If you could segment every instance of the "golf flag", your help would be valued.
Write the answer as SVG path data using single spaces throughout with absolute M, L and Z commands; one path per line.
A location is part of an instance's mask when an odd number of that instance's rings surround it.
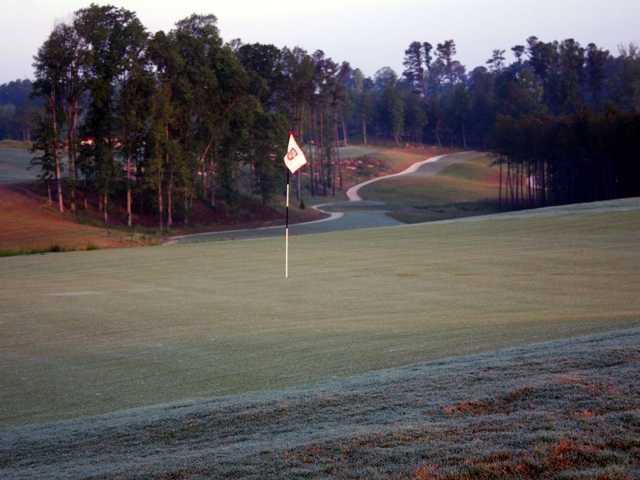
M 298 145 L 293 135 L 290 132 L 288 145 L 287 152 L 284 158 L 284 162 L 286 166 L 292 174 L 307 163 L 306 158 L 302 150 Z
M 292 133 L 290 131 L 287 152 L 284 158 L 284 162 L 287 169 L 286 202 L 285 240 L 285 278 L 288 278 L 289 236 L 289 208 L 290 186 L 290 176 L 307 163 L 306 158 L 302 150 L 298 145 Z

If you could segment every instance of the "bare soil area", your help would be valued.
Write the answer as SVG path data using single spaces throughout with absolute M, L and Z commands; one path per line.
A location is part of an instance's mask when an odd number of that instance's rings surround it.
M 134 246 L 144 244 L 143 240 L 137 240 L 125 233 L 76 222 L 70 215 L 62 215 L 51 206 L 47 205 L 46 200 L 35 193 L 24 185 L 0 185 L 0 250 L 9 251 L 20 251 L 46 249 L 56 245 L 64 249 L 84 249 L 91 246 L 102 248 Z
M 90 197 L 87 209 L 79 209 L 77 218 L 68 211 L 61 215 L 53 205 L 48 205 L 45 191 L 31 184 L 0 185 L 0 251 L 17 253 L 49 249 L 53 246 L 62 250 L 82 250 L 88 248 L 106 248 L 140 246 L 159 243 L 162 237 L 155 231 L 157 220 L 155 214 L 135 215 L 135 227 L 130 231 L 126 226 L 126 209 L 117 202 L 112 202 L 109 228 L 103 226 L 102 213 L 95 207 L 97 200 Z M 232 207 L 220 206 L 214 210 L 201 202 L 195 203 L 190 225 L 178 224 L 171 234 L 183 234 L 209 231 L 259 227 L 284 224 L 284 209 L 259 205 L 258 202 L 241 199 Z M 291 208 L 290 222 L 295 223 L 319 219 L 326 216 L 316 210 Z

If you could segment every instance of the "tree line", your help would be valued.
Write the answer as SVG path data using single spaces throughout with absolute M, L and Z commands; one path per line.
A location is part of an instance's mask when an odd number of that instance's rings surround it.
M 628 190 L 617 188 L 620 172 L 630 172 L 623 154 L 618 161 L 602 145 L 617 144 L 619 135 L 629 135 L 628 148 L 636 147 L 632 134 L 640 107 L 640 54 L 633 44 L 614 55 L 592 44 L 584 47 L 574 40 L 544 42 L 533 36 L 511 49 L 513 58 L 509 64 L 505 50 L 494 50 L 486 64 L 469 72 L 456 58 L 456 42 L 412 42 L 404 53 L 404 70 L 400 76 L 386 66 L 369 78 L 346 62 L 335 62 L 322 52 L 221 40 L 214 15 L 193 15 L 177 22 L 170 32 L 148 33 L 133 11 L 115 7 L 92 5 L 75 13 L 73 22 L 56 26 L 35 57 L 34 95 L 45 105 L 32 130 L 42 180 L 55 190 L 58 208 L 76 210 L 93 198 L 108 224 L 110 200 L 124 198 L 131 226 L 134 211 L 156 212 L 160 229 L 182 222 L 187 224 L 195 201 L 232 204 L 240 193 L 254 195 L 266 203 L 279 191 L 283 172 L 280 158 L 285 147 L 288 128 L 303 142 L 310 161 L 308 170 L 294 180 L 296 194 L 331 195 L 342 187 L 342 165 L 339 146 L 354 142 L 430 143 L 465 148 L 493 149 L 500 155 L 501 197 L 505 206 L 571 201 L 585 196 L 589 186 L 584 165 L 593 163 L 592 173 L 608 164 L 612 177 L 601 195 L 616 196 Z M 600 144 L 590 139 L 580 145 L 586 131 L 599 137 Z
M 32 138 L 32 123 L 33 117 L 42 109 L 42 102 L 32 97 L 32 82 L 27 79 L 22 80 L 16 80 L 0 85 L 0 140 L 9 139 L 25 141 L 29 142 Z
M 638 150 L 640 146 L 640 115 L 636 113 L 609 111 L 602 113 L 585 111 L 577 114 L 560 116 L 534 115 L 516 119 L 512 117 L 500 117 L 497 122 L 495 142 L 500 172 L 500 202 L 505 207 L 516 208 L 596 201 L 625 197 L 640 196 Z

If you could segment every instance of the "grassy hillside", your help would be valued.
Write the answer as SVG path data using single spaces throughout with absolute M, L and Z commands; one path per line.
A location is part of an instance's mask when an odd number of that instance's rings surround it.
M 277 239 L 73 253 L 0 259 L 2 336 L 0 340 L 0 424 L 14 424 L 77 416 L 191 397 L 270 389 L 450 356 L 640 324 L 640 214 L 638 210 L 484 220 L 294 237 L 291 247 L 291 279 L 282 279 L 282 240 Z
M 360 193 L 362 197 L 368 200 L 383 201 L 391 207 L 393 218 L 410 223 L 497 212 L 498 208 L 498 171 L 489 155 L 481 153 L 462 153 L 454 155 L 460 159 L 460 163 L 450 165 L 434 176 L 422 175 L 420 171 L 414 174 L 387 179 L 364 187 Z
M 403 148 L 372 145 L 352 145 L 345 147 L 341 147 L 339 151 L 343 181 L 343 186 L 345 190 L 358 183 L 372 178 L 399 172 L 407 168 L 413 164 L 438 155 L 451 152 L 453 150 L 434 146 L 408 147 Z M 326 199 L 323 201 L 331 201 Z
M 70 215 L 61 215 L 51 206 L 46 206 L 46 192 L 44 196 L 36 194 L 36 189 L 20 184 L 33 182 L 37 177 L 38 169 L 28 169 L 33 154 L 21 142 L 3 141 L 0 145 L 0 256 L 45 250 L 98 248 L 118 246 L 137 245 L 144 241 L 140 235 L 133 236 L 128 232 L 110 231 L 104 228 L 79 223 Z
M 196 480 L 226 478 L 257 480 L 303 478 L 453 480 L 511 480 L 574 479 L 626 480 L 640 478 L 640 389 L 636 383 L 640 373 L 640 328 L 636 328 L 524 346 L 490 353 L 445 359 L 330 381 L 309 387 L 170 403 L 57 423 L 0 429 L 0 478 L 92 478 L 125 480 L 156 479 Z

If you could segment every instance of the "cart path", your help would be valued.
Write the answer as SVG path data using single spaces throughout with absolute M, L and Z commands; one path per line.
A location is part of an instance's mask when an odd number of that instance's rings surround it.
M 404 175 L 415 174 L 423 166 L 427 164 L 438 162 L 444 158 L 452 155 L 441 155 L 432 157 L 423 161 L 415 163 L 403 171 L 398 173 L 374 178 L 358 184 L 348 189 L 346 195 L 349 201 L 361 201 L 363 200 L 359 193 L 360 189 L 368 185 L 387 179 Z M 441 162 L 438 171 L 445 167 L 444 162 Z
M 348 189 L 346 193 L 347 200 L 316 205 L 311 207 L 329 216 L 319 220 L 289 225 L 290 235 L 312 234 L 355 229 L 383 227 L 404 225 L 387 214 L 387 206 L 381 202 L 365 201 L 360 194 L 360 190 L 373 183 L 394 177 L 409 175 L 433 176 L 452 164 L 462 162 L 471 152 L 435 156 L 413 164 L 402 172 L 375 178 L 360 183 Z M 170 237 L 165 245 L 180 243 L 264 238 L 282 235 L 283 225 L 265 227 L 210 232 Z

